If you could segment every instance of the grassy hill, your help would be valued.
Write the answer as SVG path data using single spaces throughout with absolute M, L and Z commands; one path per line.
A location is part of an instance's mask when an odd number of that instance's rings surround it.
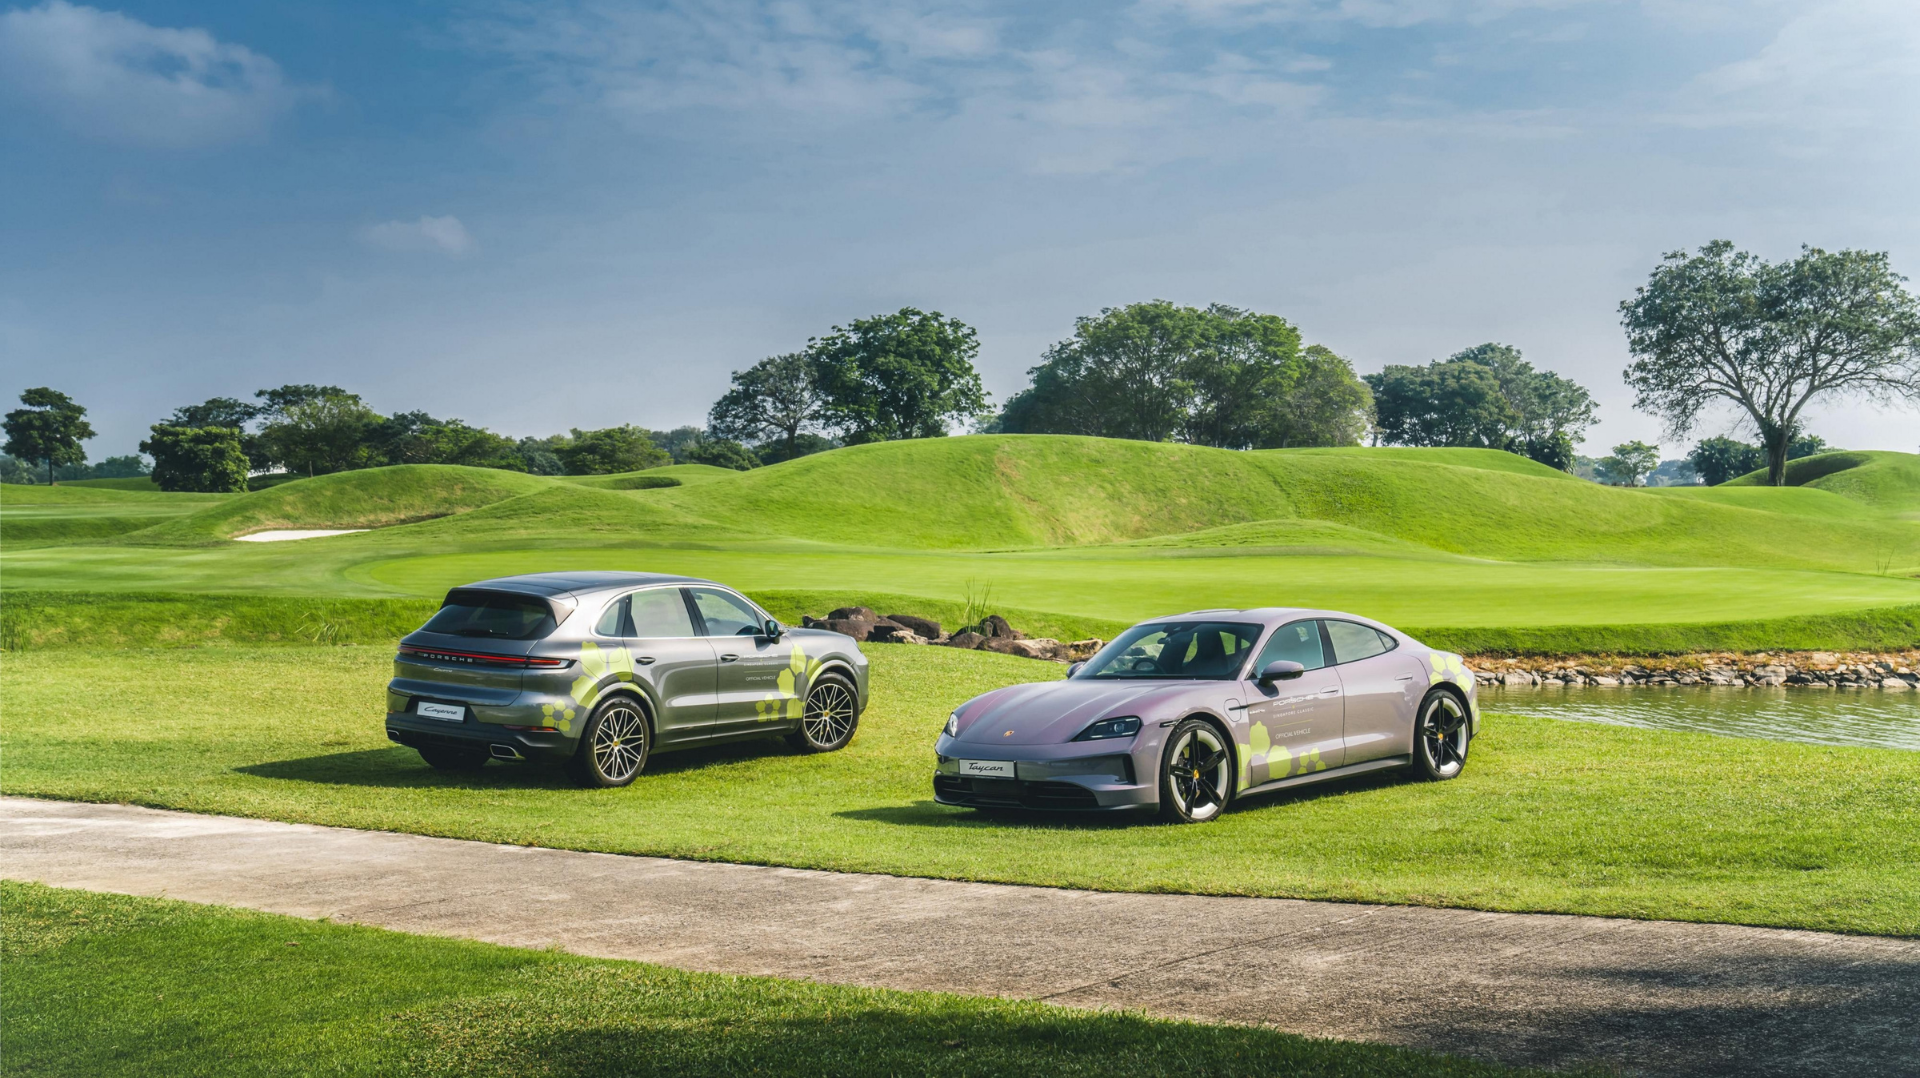
M 1841 451 L 1802 458 L 1788 463 L 1785 477 L 1789 487 L 1817 489 L 1835 494 L 1861 504 L 1911 519 L 1920 518 L 1920 455 L 1885 451 Z M 1764 469 L 1729 481 L 1722 488 L 1766 487 L 1767 474 Z
M 454 584 L 496 574 L 564 568 L 656 569 L 708 576 L 759 592 L 805 596 L 916 595 L 928 609 L 958 609 L 970 595 L 1065 630 L 1202 606 L 1272 603 L 1348 608 L 1451 639 L 1503 639 L 1503 646 L 1568 647 L 1574 639 L 1667 649 L 1685 636 L 1780 647 L 1769 640 L 1902 640 L 1920 597 L 1920 522 L 1908 518 L 1903 484 L 1920 474 L 1920 456 L 1835 453 L 1801 463 L 1802 486 L 1632 490 L 1588 484 L 1510 454 L 1477 450 L 1336 449 L 1250 452 L 1076 437 L 974 436 L 853 447 L 743 473 L 690 465 L 617 476 L 552 478 L 447 466 L 385 468 L 298 480 L 247 495 L 186 496 L 65 488 L 0 502 L 9 591 L 269 594 L 315 598 L 431 596 Z M 285 544 L 231 544 L 226 539 L 268 528 L 374 528 L 363 535 Z

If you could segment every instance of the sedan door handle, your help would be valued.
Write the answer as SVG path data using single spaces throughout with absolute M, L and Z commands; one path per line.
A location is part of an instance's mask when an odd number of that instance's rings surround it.
M 725 654 L 720 657 L 720 661 L 724 663 L 736 662 L 740 656 L 736 654 Z

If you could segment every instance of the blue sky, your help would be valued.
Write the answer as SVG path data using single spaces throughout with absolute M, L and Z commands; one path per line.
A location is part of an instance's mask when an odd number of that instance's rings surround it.
M 914 304 L 977 326 L 987 387 L 1003 400 L 1077 315 L 1150 297 L 1279 313 L 1368 372 L 1497 340 L 1590 387 L 1604 406 L 1586 451 L 1662 432 L 1630 408 L 1616 308 L 1664 252 L 1724 237 L 1771 258 L 1811 245 L 1887 250 L 1906 274 L 1920 268 L 1920 4 L 1904 0 L 1169 0 L 1063 5 L 867 3 L 145 3 L 0 6 L 0 394 L 52 383 L 92 409 L 94 459 L 126 451 L 175 405 L 292 381 L 346 385 L 383 410 L 424 409 L 519 435 L 633 422 L 656 428 L 700 421 L 732 371 L 853 318 Z M 1850 447 L 1920 447 L 1917 415 L 1850 406 L 1816 414 L 1813 430 Z

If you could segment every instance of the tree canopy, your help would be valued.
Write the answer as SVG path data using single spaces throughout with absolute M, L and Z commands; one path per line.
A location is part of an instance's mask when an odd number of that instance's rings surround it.
M 1370 395 L 1345 361 L 1324 347 L 1301 348 L 1298 330 L 1282 318 L 1217 304 L 1201 309 L 1158 300 L 1105 310 L 1077 320 L 1073 337 L 1051 346 L 1030 373 L 1032 385 L 1009 400 L 994 429 L 1016 433 L 1065 433 L 1245 448 L 1351 444 L 1361 439 L 1370 418 Z
M 1620 309 L 1632 356 L 1624 377 L 1636 394 L 1635 407 L 1662 417 L 1675 436 L 1687 434 L 1711 405 L 1722 404 L 1737 408 L 1758 432 L 1771 484 L 1782 485 L 1790 448 L 1807 405 L 1818 398 L 1920 401 L 1920 304 L 1891 269 L 1885 253 L 1803 247 L 1799 257 L 1773 264 L 1717 239 L 1693 254 L 1672 251 Z
M 949 424 L 974 418 L 985 410 L 986 396 L 973 362 L 978 350 L 976 331 L 958 320 L 909 308 L 835 327 L 827 337 L 811 340 L 805 354 L 821 401 L 821 424 L 836 432 L 846 444 L 947 435 Z
M 1644 480 L 1660 464 L 1658 447 L 1637 440 L 1614 446 L 1610 455 L 1599 461 L 1600 469 L 1608 481 L 1623 486 L 1640 486 Z
M 824 403 L 813 369 L 806 354 L 792 353 L 766 358 L 746 369 L 731 374 L 732 388 L 713 405 L 709 416 L 708 435 L 714 438 L 750 444 L 780 440 L 784 460 L 797 455 L 798 439 L 819 421 Z
M 248 490 L 249 460 L 241 445 L 241 432 L 238 428 L 206 425 L 192 426 L 164 424 L 152 425 L 149 439 L 141 441 L 139 449 L 154 458 L 153 481 L 164 491 L 241 492 Z
M 1505 449 L 1565 471 L 1573 468 L 1575 445 L 1593 422 L 1596 405 L 1585 388 L 1552 372 L 1535 369 L 1515 347 L 1491 342 L 1469 348 L 1425 366 L 1392 365 L 1364 379 L 1372 389 L 1380 439 L 1389 444 Z
M 567 474 L 579 475 L 619 473 L 662 466 L 671 462 L 670 455 L 653 444 L 645 430 L 629 424 L 617 427 L 585 431 L 575 428 L 555 446 L 555 454 L 566 467 Z
M 54 480 L 54 469 L 59 464 L 85 465 L 87 455 L 80 443 L 94 437 L 94 431 L 85 418 L 86 410 L 65 394 L 47 387 L 38 387 L 25 390 L 19 398 L 24 407 L 7 412 L 2 425 L 6 436 L 4 452 L 22 460 L 44 464 L 50 485 Z

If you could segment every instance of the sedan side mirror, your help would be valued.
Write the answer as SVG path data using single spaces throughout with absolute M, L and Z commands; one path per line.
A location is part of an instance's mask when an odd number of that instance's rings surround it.
M 1069 667 L 1067 678 L 1075 677 L 1087 665 L 1084 661 L 1072 663 Z
M 1285 660 L 1277 660 L 1270 663 L 1259 672 L 1258 681 L 1264 683 L 1280 680 L 1292 680 L 1301 677 L 1306 671 L 1304 665 L 1298 662 Z
M 768 618 L 763 625 L 762 632 L 764 637 L 771 640 L 780 640 L 784 634 L 784 629 L 776 619 Z

